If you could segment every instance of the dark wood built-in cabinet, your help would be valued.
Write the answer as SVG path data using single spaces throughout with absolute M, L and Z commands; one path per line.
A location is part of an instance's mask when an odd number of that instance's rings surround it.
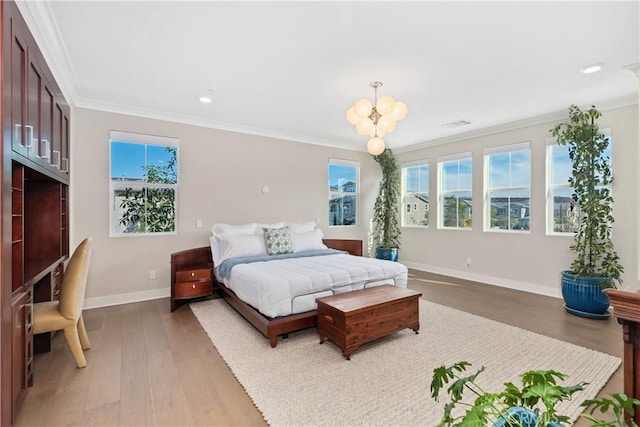
M 34 352 L 47 351 L 50 347 L 50 334 L 42 334 L 34 337 L 32 331 L 32 311 L 34 302 L 47 301 L 57 298 L 64 271 L 64 264 L 69 255 L 69 209 L 70 109 L 43 56 L 15 3 L 10 1 L 3 1 L 0 6 L 2 33 L 2 81 L 0 102 L 2 114 L 2 184 L 1 188 L 2 212 L 2 225 L 0 309 L 0 337 L 1 367 L 0 371 L 1 425 L 9 425 L 14 421 L 20 405 L 33 381 L 32 366 Z

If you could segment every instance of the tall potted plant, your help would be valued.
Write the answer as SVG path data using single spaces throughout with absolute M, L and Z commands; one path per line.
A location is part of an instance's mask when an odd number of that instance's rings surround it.
M 401 185 L 401 177 L 399 168 L 391 149 L 386 149 L 382 153 L 374 157 L 375 161 L 379 163 L 382 171 L 382 178 L 380 183 L 378 195 L 375 202 L 373 216 L 372 220 L 373 224 L 373 229 L 372 236 L 373 244 L 376 249 L 376 258 L 397 261 L 401 230 L 398 221 L 398 209 L 400 197 Z
M 551 131 L 559 144 L 567 146 L 572 164 L 572 174 L 568 181 L 574 190 L 572 197 L 574 206 L 577 210 L 579 221 L 573 243 L 569 248 L 577 255 L 571 265 L 571 270 L 562 272 L 562 291 L 567 311 L 580 316 L 594 318 L 608 318 L 609 297 L 601 290 L 608 288 L 614 288 L 623 281 L 621 277 L 623 270 L 611 239 L 613 218 L 612 209 L 613 199 L 609 188 L 612 181 L 611 160 L 605 153 L 609 143 L 608 139 L 600 130 L 596 120 L 602 115 L 593 105 L 588 111 L 583 111 L 573 104 L 569 109 L 569 121 L 555 126 Z

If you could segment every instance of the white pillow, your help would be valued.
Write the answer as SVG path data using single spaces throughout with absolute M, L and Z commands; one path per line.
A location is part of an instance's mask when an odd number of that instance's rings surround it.
M 214 265 L 214 266 L 218 266 L 220 263 L 220 255 L 222 250 L 220 246 L 221 246 L 221 242 L 217 235 L 213 235 L 209 238 L 211 249 L 212 254 L 212 258 Z
M 267 253 L 264 237 L 262 235 L 252 234 L 247 235 L 221 234 L 214 237 L 218 240 L 218 262 L 215 264 L 218 265 L 228 258 L 249 256 L 266 255 Z
M 291 233 L 291 239 L 293 244 L 293 248 L 294 252 L 298 252 L 312 250 L 323 249 L 327 249 L 327 246 L 322 242 L 323 234 L 322 229 L 315 229 L 309 232 L 295 233 Z
M 303 233 L 312 231 L 316 229 L 317 225 L 316 221 L 308 221 L 304 222 L 287 222 L 287 225 L 292 234 L 295 233 Z
M 259 235 L 264 235 L 263 227 L 264 228 L 282 228 L 286 226 L 287 225 L 283 222 L 278 222 L 280 223 L 266 224 L 262 224 L 260 223 L 256 224 L 256 226 L 255 233 Z
M 241 235 L 254 234 L 256 231 L 256 223 L 251 223 L 239 225 L 234 225 L 219 223 L 221 224 L 214 224 L 211 228 L 211 233 L 214 235 L 222 234 L 235 235 Z

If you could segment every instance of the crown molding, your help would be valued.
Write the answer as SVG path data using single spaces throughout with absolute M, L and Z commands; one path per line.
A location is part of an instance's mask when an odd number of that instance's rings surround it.
M 567 115 L 566 109 L 545 114 L 523 119 L 458 134 L 426 141 L 408 146 L 398 148 L 393 150 L 397 153 L 402 153 L 414 151 L 421 149 L 465 140 L 514 130 L 522 128 L 560 120 L 566 119 Z M 639 104 L 639 94 L 635 94 L 614 99 L 597 102 L 599 111 L 605 111 Z
M 62 38 L 52 13 L 49 2 L 43 1 L 25 1 L 19 0 L 16 3 L 46 62 L 67 101 L 72 105 L 80 96 L 77 91 L 79 84 Z
M 348 147 L 333 140 L 329 140 L 320 138 L 315 138 L 304 135 L 283 132 L 269 129 L 257 128 L 230 123 L 211 120 L 182 115 L 168 113 L 161 111 L 93 100 L 82 99 L 74 104 L 78 108 L 83 108 L 102 111 L 117 114 L 122 114 L 145 118 L 172 122 L 220 130 L 253 135 L 289 141 L 353 151 L 366 151 L 366 149 L 356 149 Z

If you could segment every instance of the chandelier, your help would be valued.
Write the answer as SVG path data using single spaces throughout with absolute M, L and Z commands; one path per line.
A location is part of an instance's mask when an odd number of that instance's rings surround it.
M 394 130 L 397 121 L 403 119 L 407 113 L 407 106 L 402 102 L 396 101 L 390 96 L 384 96 L 379 99 L 377 97 L 377 89 L 383 85 L 380 81 L 374 81 L 368 85 L 374 89 L 375 98 L 373 106 L 369 100 L 364 98 L 356 101 L 352 107 L 347 110 L 346 116 L 347 120 L 350 124 L 355 125 L 356 131 L 361 135 L 368 135 L 372 137 L 367 144 L 367 149 L 370 154 L 376 156 L 385 151 L 385 143 L 382 137 Z

